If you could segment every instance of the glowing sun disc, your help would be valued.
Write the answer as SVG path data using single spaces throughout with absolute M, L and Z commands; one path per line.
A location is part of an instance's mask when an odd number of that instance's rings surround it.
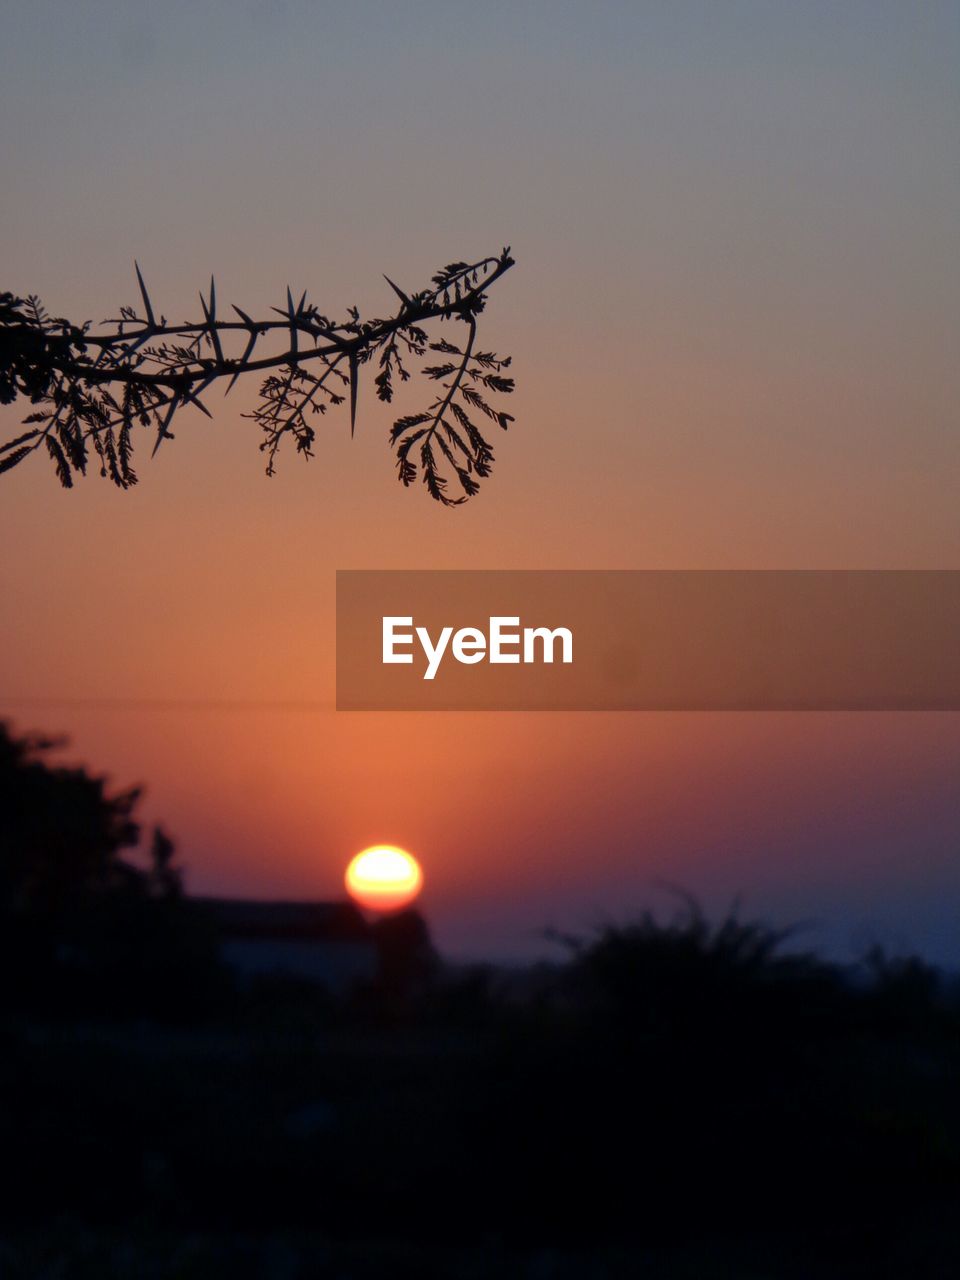
M 393 846 L 380 845 L 367 848 L 353 858 L 345 872 L 345 885 L 350 896 L 363 907 L 383 911 L 397 910 L 407 905 L 415 899 L 422 888 L 423 874 L 415 858 L 403 849 Z

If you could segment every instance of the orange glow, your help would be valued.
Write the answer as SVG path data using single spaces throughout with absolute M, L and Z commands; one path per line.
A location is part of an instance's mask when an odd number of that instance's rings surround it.
M 364 850 L 352 859 L 345 874 L 345 884 L 348 892 L 361 906 L 380 911 L 392 911 L 406 906 L 416 898 L 422 888 L 423 876 L 419 864 L 413 856 L 404 850 L 393 846 L 374 846 Z

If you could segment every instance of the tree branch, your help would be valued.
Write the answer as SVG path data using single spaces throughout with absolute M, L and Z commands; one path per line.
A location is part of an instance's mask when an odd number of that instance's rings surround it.
M 507 248 L 498 257 L 450 264 L 433 277 L 429 288 L 409 296 L 387 279 L 401 306 L 391 317 L 363 321 L 354 307 L 345 321 L 335 322 L 308 303 L 305 291 L 296 305 L 288 287 L 285 308 L 271 308 L 282 318 L 257 320 L 235 305 L 238 320 L 217 318 L 216 284 L 211 278 L 209 296 L 199 295 L 204 321 L 173 324 L 157 314 L 138 264 L 135 269 L 143 308 L 121 307 L 120 315 L 96 328 L 49 316 L 37 298 L 0 294 L 0 404 L 24 397 L 39 408 L 23 420 L 32 429 L 0 446 L 0 472 L 10 470 L 43 445 L 53 460 L 61 483 L 69 488 L 76 473 L 85 474 L 90 443 L 100 461 L 100 472 L 124 489 L 137 482 L 131 463 L 133 430 L 138 427 L 155 430 L 154 452 L 172 434 L 169 428 L 177 410 L 191 404 L 210 416 L 200 395 L 218 380 L 228 379 L 227 393 L 244 374 L 266 373 L 257 408 L 249 415 L 262 427 L 268 474 L 273 474 L 278 450 L 284 438 L 292 437 L 298 453 L 310 458 L 316 433 L 307 418 L 349 400 L 352 431 L 360 368 L 378 354 L 377 395 L 387 403 L 393 398 L 395 375 L 405 382 L 411 377 L 402 359 L 423 357 L 428 349 L 460 354 L 460 364 L 422 369 L 427 379 L 455 375 L 427 413 L 398 419 L 391 432 L 404 485 L 418 474 L 410 457 L 410 427 L 432 419 L 432 425 L 417 434 L 426 487 L 436 500 L 452 506 L 477 492 L 476 478 L 489 474 L 493 452 L 457 401 L 459 397 L 506 428 L 512 416 L 494 411 L 483 399 L 484 392 L 512 392 L 513 380 L 498 375 L 510 362 L 490 354 L 474 355 L 477 322 L 490 288 L 515 264 Z M 442 340 L 429 341 L 428 327 L 451 319 L 466 322 L 470 335 L 463 351 Z M 286 332 L 284 348 L 257 355 L 257 346 Z M 448 478 L 459 483 L 463 495 L 453 500 L 444 492 Z M 229 355 L 228 345 L 243 334 L 243 350 Z M 436 437 L 445 462 L 440 463 L 430 448 Z

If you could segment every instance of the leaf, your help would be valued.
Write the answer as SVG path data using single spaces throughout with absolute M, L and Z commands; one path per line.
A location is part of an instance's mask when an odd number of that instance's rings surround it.
M 121 429 L 118 441 L 118 457 L 120 473 L 127 487 L 137 483 L 137 477 L 132 468 L 131 461 L 132 449 L 129 423 L 124 423 Z
M 0 447 L 0 454 L 5 453 L 19 446 L 28 440 L 36 438 L 40 433 L 39 429 L 34 428 L 7 442 Z M 48 418 L 49 414 L 39 414 L 35 415 L 31 415 L 23 421 L 39 421 Z M 28 449 L 27 452 L 32 451 Z
M 0 474 L 9 471 L 34 450 L 28 446 L 16 449 L 4 457 L 0 458 Z
M 53 458 L 61 485 L 65 488 L 73 488 L 73 479 L 68 462 L 57 440 L 52 436 L 48 435 L 44 440 L 49 454 Z
M 86 473 L 87 452 L 81 429 L 75 417 L 59 424 L 57 429 L 60 441 L 74 469 L 82 474 Z
M 395 443 L 401 434 L 412 428 L 430 420 L 430 414 L 426 413 L 422 413 L 398 418 L 392 426 L 390 433 L 390 437 L 391 443 Z

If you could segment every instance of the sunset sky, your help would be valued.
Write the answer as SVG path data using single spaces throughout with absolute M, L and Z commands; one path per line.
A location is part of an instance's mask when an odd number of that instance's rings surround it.
M 809 936 L 848 956 L 877 940 L 960 965 L 960 715 L 948 714 L 335 713 L 333 578 L 337 568 L 960 568 L 960 447 L 960 7 L 955 3 L 420 3 L 39 3 L 6 6 L 0 56 L 0 289 L 39 294 L 53 313 L 97 320 L 136 300 L 135 257 L 166 315 L 193 319 L 212 271 L 220 297 L 258 315 L 304 287 L 325 312 L 384 314 L 394 301 L 381 273 L 416 291 L 442 263 L 513 249 L 518 264 L 490 293 L 482 344 L 514 356 L 516 425 L 496 440 L 497 466 L 477 498 L 452 511 L 398 485 L 386 437 L 392 414 L 363 387 L 356 439 L 339 413 L 323 422 L 314 462 L 280 454 L 278 476 L 267 481 L 250 410 L 256 385 L 207 396 L 215 421 L 185 413 L 155 460 L 140 441 L 137 487 L 125 495 L 94 475 L 66 494 L 39 456 L 0 480 L 0 717 L 72 736 L 69 757 L 149 789 L 144 809 L 174 833 L 195 892 L 288 897 L 339 896 L 348 859 L 380 842 L 414 850 L 426 876 L 422 905 L 443 950 L 458 955 L 532 956 L 546 924 L 577 930 L 668 899 L 658 884 L 679 883 L 719 908 L 741 894 L 746 912 L 814 923 Z M 0 411 L 4 438 L 28 410 L 21 404 Z

